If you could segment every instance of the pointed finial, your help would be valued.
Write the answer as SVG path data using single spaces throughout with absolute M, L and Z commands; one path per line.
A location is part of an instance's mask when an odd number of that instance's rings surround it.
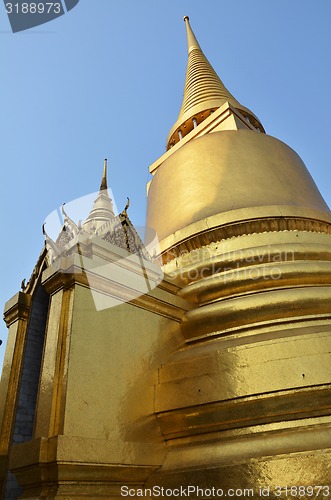
M 130 205 L 130 199 L 131 198 L 127 197 L 127 201 L 126 205 L 124 209 L 125 214 L 126 213 Z
M 107 159 L 105 159 L 104 162 L 104 166 L 102 179 L 100 187 L 100 191 L 103 190 L 107 190 L 108 186 L 107 185 Z
M 185 15 L 187 16 L 184 16 L 184 21 L 186 25 L 187 39 L 188 49 L 188 53 L 195 49 L 200 49 L 201 51 L 201 48 L 191 28 L 189 21 L 189 16 Z
M 64 217 L 64 218 L 68 218 L 68 217 L 65 211 L 64 207 L 65 203 L 63 203 L 61 208 L 62 214 Z
M 45 227 L 46 223 L 45 221 L 42 225 L 42 232 L 46 239 L 51 239 L 47 233 Z

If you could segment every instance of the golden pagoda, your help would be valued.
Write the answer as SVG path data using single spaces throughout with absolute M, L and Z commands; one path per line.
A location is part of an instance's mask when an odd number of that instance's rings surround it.
M 331 214 L 300 157 L 284 143 L 266 134 L 259 119 L 232 96 L 205 57 L 186 18 L 188 61 L 183 104 L 168 137 L 167 150 L 150 168 L 152 179 L 148 186 L 147 227 L 158 233 L 158 246 L 147 238 L 147 252 L 128 217 L 127 207 L 116 217 L 108 194 L 105 163 L 100 190 L 85 224 L 75 224 L 64 211 L 64 228 L 55 242 L 43 230 L 47 241 L 28 284 L 5 305 L 5 319 L 10 330 L 0 390 L 0 477 L 2 481 L 2 498 L 53 499 L 168 497 L 188 496 L 193 499 L 216 497 L 247 498 L 331 498 Z
M 301 487 L 324 485 L 326 495 L 331 483 L 330 426 L 331 392 L 330 322 L 331 304 L 331 214 L 305 166 L 297 154 L 284 143 L 266 134 L 259 120 L 233 98 L 218 78 L 199 47 L 186 16 L 189 56 L 183 104 L 178 118 L 169 135 L 168 151 L 150 167 L 153 178 L 149 186 L 147 225 L 153 227 L 159 235 L 164 270 L 180 288 L 178 294 L 193 306 L 182 318 L 181 327 L 186 342 L 160 370 L 156 396 L 156 411 L 169 451 L 162 469 L 170 481 L 233 488 L 253 488 L 256 494 L 260 487 L 270 487 L 270 496 L 280 497 L 274 487 L 281 486 L 282 499 L 289 496 L 288 486 Z M 310 492 L 301 490 L 306 498 Z

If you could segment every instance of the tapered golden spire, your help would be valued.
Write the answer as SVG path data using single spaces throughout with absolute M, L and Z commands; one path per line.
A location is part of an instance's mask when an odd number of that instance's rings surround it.
M 227 89 L 222 82 L 204 54 L 191 28 L 189 21 L 189 17 L 185 15 L 184 19 L 186 26 L 188 50 L 188 60 L 183 101 L 177 121 L 171 130 L 168 137 L 168 148 L 172 146 L 206 118 L 214 111 L 226 102 L 228 102 L 250 120 L 251 123 L 262 131 L 265 131 L 257 118 L 251 111 L 240 104 Z

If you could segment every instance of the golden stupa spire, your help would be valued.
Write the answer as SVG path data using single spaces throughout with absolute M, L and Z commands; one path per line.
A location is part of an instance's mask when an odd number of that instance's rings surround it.
M 226 102 L 228 102 L 249 120 L 255 126 L 264 131 L 263 127 L 255 115 L 248 109 L 241 105 L 227 89 L 213 68 L 204 54 L 193 32 L 189 22 L 189 17 L 185 15 L 184 19 L 186 26 L 188 50 L 188 60 L 184 93 L 182 105 L 176 122 L 169 133 L 168 140 L 168 148 L 172 146 L 206 118 L 214 111 Z

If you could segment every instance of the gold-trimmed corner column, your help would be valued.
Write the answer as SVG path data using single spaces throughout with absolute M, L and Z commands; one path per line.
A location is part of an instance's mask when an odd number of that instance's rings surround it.
M 72 317 L 75 275 L 60 266 L 46 271 L 43 276 L 43 286 L 50 295 L 50 302 L 41 371 L 38 399 L 36 411 L 34 437 L 39 438 L 43 436 L 54 436 L 62 433 L 64 416 L 68 363 L 70 333 Z
M 3 492 L 5 487 L 8 468 L 8 456 L 11 443 L 15 420 L 15 415 L 19 391 L 19 384 L 23 363 L 27 329 L 31 304 L 31 296 L 23 292 L 19 292 L 6 303 L 4 311 L 4 319 L 8 328 L 8 338 L 5 356 L 2 373 L 0 389 L 0 496 Z

